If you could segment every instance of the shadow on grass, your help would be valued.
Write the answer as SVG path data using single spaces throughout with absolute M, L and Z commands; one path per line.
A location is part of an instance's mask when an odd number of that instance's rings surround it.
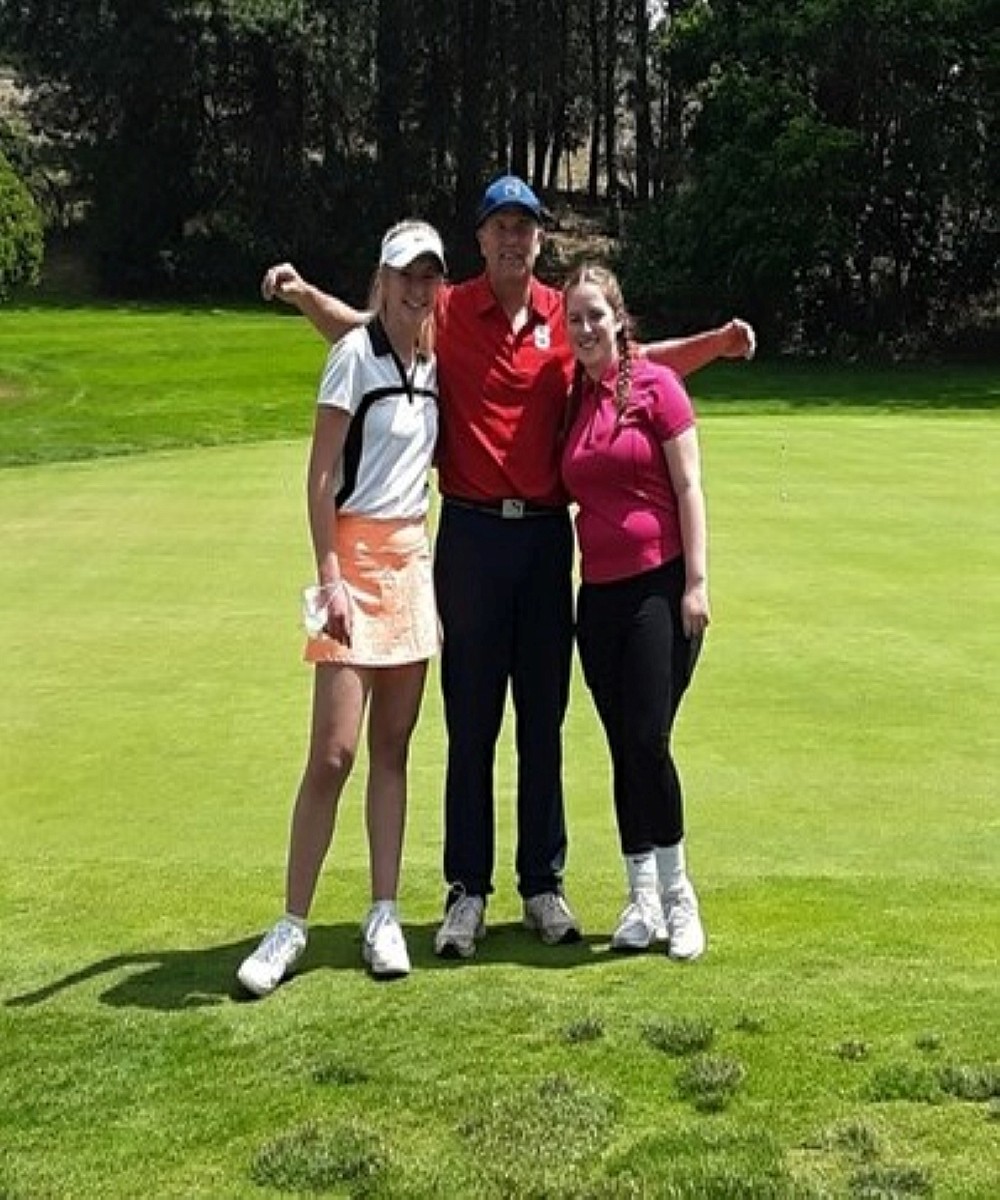
M 67 991 L 107 977 L 110 985 L 98 995 L 101 1003 L 112 1007 L 150 1009 L 171 1012 L 253 1000 L 235 978 L 240 963 L 257 945 L 257 938 L 192 949 L 174 949 L 114 955 L 90 964 L 34 990 L 8 998 L 3 1004 L 8 1008 L 36 1007 Z M 544 969 L 576 968 L 608 961 L 606 938 L 586 938 L 574 944 L 551 947 L 541 944 L 536 937 L 515 923 L 493 925 L 473 959 L 459 961 L 438 959 L 432 950 L 437 923 L 405 926 L 414 971 L 480 969 L 502 964 Z M 339 971 L 364 972 L 358 927 L 355 923 L 312 926 L 307 952 L 286 987 L 316 972 Z M 381 987 L 404 981 L 377 981 Z

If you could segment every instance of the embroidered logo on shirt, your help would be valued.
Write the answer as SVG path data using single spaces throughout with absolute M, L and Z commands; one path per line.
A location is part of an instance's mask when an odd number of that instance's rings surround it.
M 550 327 L 546 324 L 540 324 L 535 327 L 534 332 L 534 342 L 537 349 L 542 350 L 549 350 L 551 347 L 551 332 Z

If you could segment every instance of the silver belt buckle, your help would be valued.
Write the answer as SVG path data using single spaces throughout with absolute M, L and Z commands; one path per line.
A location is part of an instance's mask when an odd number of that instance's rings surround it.
M 510 519 L 519 519 L 523 518 L 525 510 L 524 501 L 519 499 L 503 499 L 501 507 L 501 514 L 503 518 Z

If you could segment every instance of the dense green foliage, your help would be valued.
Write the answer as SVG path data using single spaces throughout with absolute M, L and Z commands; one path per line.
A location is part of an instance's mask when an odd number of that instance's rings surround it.
M 703 7 L 664 39 L 668 61 L 699 79 L 701 107 L 690 138 L 691 161 L 684 188 L 637 215 L 624 254 L 626 282 L 631 295 L 656 305 L 677 285 L 681 296 L 717 306 L 721 297 L 753 317 L 764 333 L 826 346 L 839 336 L 850 340 L 940 337 L 973 322 L 977 305 L 996 288 L 1000 242 L 1000 32 L 986 5 L 970 0 L 828 0 L 814 5 L 778 0 L 753 20 L 721 21 L 718 15 Z
M 407 212 L 419 212 L 443 226 L 459 273 L 476 262 L 468 216 L 485 178 L 510 166 L 560 203 L 586 200 L 623 239 L 623 261 L 632 300 L 689 325 L 740 309 L 757 322 L 769 343 L 811 347 L 881 343 L 919 348 L 994 322 L 1000 245 L 1000 37 L 993 0 L 674 0 L 651 6 L 644 0 L 364 0 L 332 5 L 316 0 L 8 0 L 0 12 L 0 44 L 31 86 L 29 116 L 44 138 L 50 185 L 74 189 L 62 212 L 85 214 L 101 279 L 112 292 L 248 293 L 268 261 L 291 256 L 308 274 L 341 288 L 360 289 L 381 227 Z
M 43 255 L 43 232 L 40 214 L 30 194 L 2 152 L 0 152 L 0 300 L 5 299 L 13 288 L 37 281 Z

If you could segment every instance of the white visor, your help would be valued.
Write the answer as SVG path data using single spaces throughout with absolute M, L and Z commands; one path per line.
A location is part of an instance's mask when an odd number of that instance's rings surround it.
M 427 226 L 406 227 L 389 235 L 383 240 L 379 265 L 385 265 L 398 270 L 406 267 L 422 256 L 429 255 L 438 260 L 443 272 L 447 269 L 442 242 L 440 238 L 434 230 Z

